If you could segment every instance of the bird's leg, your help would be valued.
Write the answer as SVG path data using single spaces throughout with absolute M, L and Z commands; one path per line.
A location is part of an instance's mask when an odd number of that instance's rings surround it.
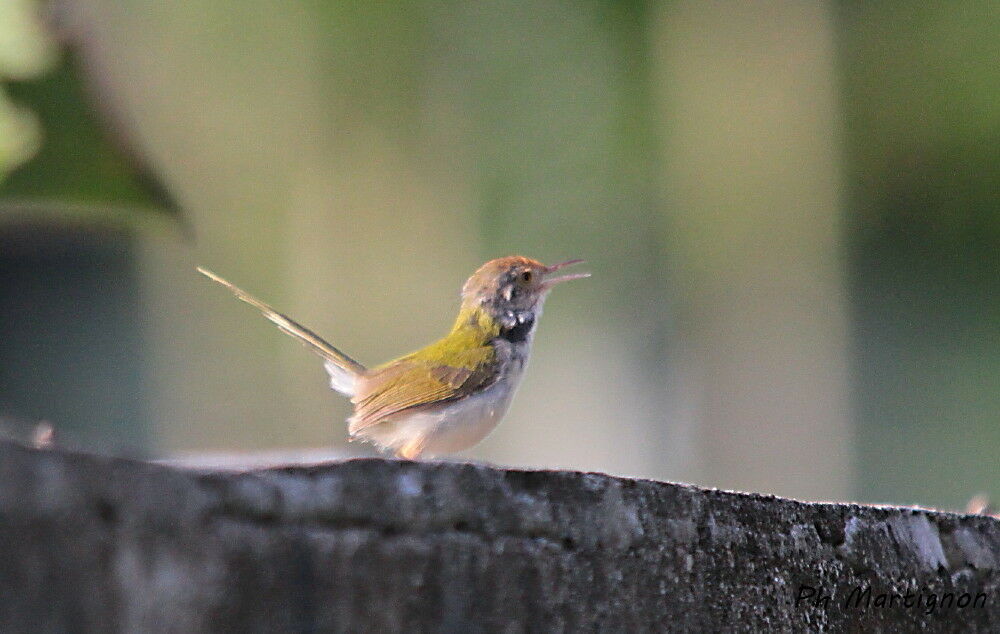
M 406 443 L 396 451 L 396 455 L 401 458 L 409 460 L 415 460 L 420 456 L 425 444 L 425 439 L 423 435 L 421 435 Z

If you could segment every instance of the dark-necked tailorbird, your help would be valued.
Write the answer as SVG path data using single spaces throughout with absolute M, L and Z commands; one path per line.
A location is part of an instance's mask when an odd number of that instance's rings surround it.
M 422 349 L 369 370 L 302 325 L 201 266 L 198 271 L 229 289 L 241 300 L 253 306 L 285 332 L 305 344 L 322 357 L 333 389 L 351 398 L 355 413 L 348 419 L 350 438 L 368 441 L 407 459 L 451 453 L 469 448 L 484 438 L 505 415 L 529 358 L 534 332 L 549 291 L 560 282 L 587 277 L 588 273 L 554 275 L 559 269 L 582 261 L 574 260 L 551 266 L 518 255 L 488 261 L 467 280 L 462 289 L 460 310 L 449 334 Z

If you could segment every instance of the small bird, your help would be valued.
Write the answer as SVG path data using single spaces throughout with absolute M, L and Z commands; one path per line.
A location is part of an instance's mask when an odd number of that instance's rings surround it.
M 535 328 L 550 290 L 558 283 L 590 276 L 588 272 L 555 276 L 556 271 L 583 260 L 573 260 L 550 266 L 520 255 L 494 259 L 481 266 L 462 286 L 460 311 L 448 335 L 413 353 L 370 369 L 364 367 L 310 330 L 207 269 L 198 266 L 198 271 L 232 291 L 239 299 L 259 309 L 267 319 L 323 357 L 331 388 L 351 398 L 355 413 L 348 419 L 350 439 L 367 441 L 402 458 L 413 459 L 461 451 L 478 443 L 495 427 L 506 412 L 521 379 L 530 354 Z

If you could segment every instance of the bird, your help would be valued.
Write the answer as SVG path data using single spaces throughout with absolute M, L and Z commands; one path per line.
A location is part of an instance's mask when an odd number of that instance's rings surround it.
M 535 332 L 545 302 L 554 285 L 591 276 L 587 273 L 555 274 L 564 268 L 584 261 L 572 260 L 549 266 L 531 258 L 515 255 L 490 260 L 477 269 L 462 286 L 460 310 L 449 332 L 440 339 L 412 353 L 368 369 L 301 324 L 204 267 L 196 267 L 199 272 L 230 290 L 237 298 L 254 307 L 283 332 L 300 341 L 323 359 L 331 388 L 350 398 L 355 410 L 348 420 L 349 439 L 369 442 L 377 448 L 408 460 L 430 458 L 462 451 L 476 445 L 494 429 L 506 413 L 523 376 L 530 354 Z

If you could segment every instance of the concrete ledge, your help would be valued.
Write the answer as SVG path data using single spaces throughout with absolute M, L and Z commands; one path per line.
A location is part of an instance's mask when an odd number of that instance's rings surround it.
M 995 631 L 1000 623 L 1000 521 L 985 516 L 965 516 L 909 509 L 801 502 L 575 472 L 518 471 L 449 463 L 413 463 L 372 459 L 243 473 L 202 473 L 133 461 L 33 449 L 0 443 L 0 632 L 315 632 L 319 631 L 452 632 L 589 631 L 917 631 Z

